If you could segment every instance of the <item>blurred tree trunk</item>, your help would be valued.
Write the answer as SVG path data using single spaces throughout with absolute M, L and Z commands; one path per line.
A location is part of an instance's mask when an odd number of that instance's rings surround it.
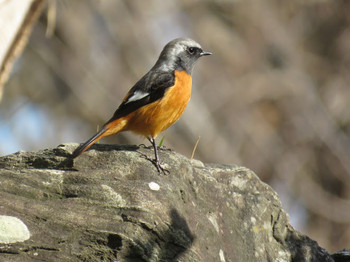
M 21 53 L 26 44 L 33 27 L 42 11 L 46 0 L 32 0 L 28 1 L 18 0 L 4 0 L 0 2 L 0 37 L 1 41 L 0 50 L 0 101 L 1 101 L 4 85 L 8 80 L 14 61 Z

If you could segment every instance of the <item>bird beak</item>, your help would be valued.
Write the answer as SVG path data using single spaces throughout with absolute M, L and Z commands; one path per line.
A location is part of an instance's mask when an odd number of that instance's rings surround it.
M 207 56 L 212 54 L 213 53 L 209 52 L 202 51 L 200 54 L 200 56 Z

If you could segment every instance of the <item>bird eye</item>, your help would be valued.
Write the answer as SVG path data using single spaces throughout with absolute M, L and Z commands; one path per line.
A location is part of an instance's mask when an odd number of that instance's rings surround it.
M 194 54 L 195 52 L 195 48 L 193 47 L 189 47 L 188 50 L 189 54 Z

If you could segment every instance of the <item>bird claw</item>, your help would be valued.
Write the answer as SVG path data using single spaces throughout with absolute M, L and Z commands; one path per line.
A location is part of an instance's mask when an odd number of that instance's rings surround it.
M 145 154 L 141 154 L 143 158 L 144 158 L 152 163 L 156 168 L 159 174 L 164 173 L 165 175 L 170 174 L 170 171 L 167 169 L 163 167 L 162 166 L 159 161 L 158 161 L 155 159 L 150 158 L 150 157 Z
M 162 167 L 160 163 L 155 159 L 151 160 L 151 161 L 155 166 L 156 167 L 159 174 L 164 173 L 164 175 L 170 174 L 170 171 L 167 169 Z

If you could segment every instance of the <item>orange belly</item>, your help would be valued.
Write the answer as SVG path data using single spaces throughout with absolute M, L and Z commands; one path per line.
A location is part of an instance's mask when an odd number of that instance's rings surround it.
M 162 98 L 152 103 L 138 109 L 127 117 L 128 119 L 126 126 L 122 129 L 125 131 L 129 130 L 135 133 L 154 138 L 161 132 L 165 130 L 177 121 L 183 113 L 190 99 L 191 93 L 192 80 L 191 76 L 184 71 L 175 71 L 175 84 L 167 90 Z

